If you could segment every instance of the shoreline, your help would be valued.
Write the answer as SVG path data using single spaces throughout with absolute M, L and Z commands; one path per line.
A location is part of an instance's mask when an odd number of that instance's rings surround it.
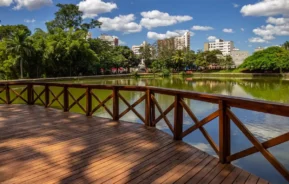
M 242 77 L 251 78 L 268 77 L 285 78 L 283 79 L 289 78 L 289 73 L 280 74 L 278 73 L 194 73 L 190 74 L 187 74 L 183 75 L 185 77 L 198 77 L 202 78 L 211 77 L 237 77 L 235 78 Z M 0 82 L 15 82 L 20 81 L 24 82 L 28 81 L 33 82 L 46 81 L 46 82 L 59 80 L 63 81 L 68 80 L 89 79 L 97 79 L 118 78 L 122 78 L 133 77 L 133 74 L 117 74 L 113 75 L 103 75 L 83 76 L 62 77 L 49 78 L 45 78 L 25 79 L 5 80 L 0 80 Z M 149 73 L 140 73 L 139 76 L 141 78 L 145 78 L 160 77 L 158 72 L 157 74 Z M 172 73 L 171 76 L 182 76 L 182 75 L 181 75 L 177 73 Z

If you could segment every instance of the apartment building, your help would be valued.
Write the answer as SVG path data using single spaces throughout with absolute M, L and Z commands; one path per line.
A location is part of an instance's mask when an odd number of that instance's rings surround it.
M 119 41 L 118 37 L 108 35 L 104 34 L 100 34 L 102 35 L 98 38 L 102 40 L 110 43 L 110 45 L 114 46 L 114 47 L 119 45 Z
M 141 54 L 140 51 L 141 48 L 146 46 L 147 45 L 149 44 L 145 41 L 140 45 L 134 45 L 132 46 L 132 50 L 135 55 L 140 55 Z
M 249 52 L 247 51 L 240 51 L 239 49 L 235 49 L 231 51 L 231 54 L 230 54 L 236 67 L 240 66 L 244 61 L 246 58 L 250 56 Z
M 170 49 L 168 50 L 173 50 L 173 49 L 177 50 L 181 50 L 185 49 L 190 50 L 190 32 L 185 32 L 184 35 L 180 36 L 157 41 L 159 50 L 165 48 Z
M 204 44 L 204 51 L 220 50 L 224 56 L 226 55 L 230 55 L 232 50 L 234 49 L 234 42 L 232 41 L 225 41 L 221 39 L 217 39 L 213 42 L 208 42 Z

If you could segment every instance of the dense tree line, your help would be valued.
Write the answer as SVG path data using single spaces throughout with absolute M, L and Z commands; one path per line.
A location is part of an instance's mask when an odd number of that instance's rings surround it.
M 267 71 L 274 72 L 278 72 L 282 73 L 284 71 L 289 71 L 289 43 L 288 41 L 284 43 L 282 47 L 270 47 L 264 50 L 255 52 L 252 56 L 248 57 L 240 67 L 241 68 L 250 71 L 258 71 L 262 72 Z
M 204 52 L 200 50 L 196 52 L 192 50 L 186 50 L 188 49 L 180 50 L 176 50 L 173 48 L 169 48 L 165 47 L 159 48 L 155 45 L 149 44 L 142 48 L 141 47 L 140 53 L 141 53 L 140 57 L 145 59 L 147 66 L 155 71 L 159 71 L 165 69 L 172 69 L 176 71 L 179 71 L 195 69 L 200 69 L 205 70 L 210 68 L 213 66 L 218 66 L 219 68 L 228 69 L 235 65 L 231 56 L 223 56 L 221 51 L 217 50 L 211 51 L 206 51 Z
M 32 78 L 45 77 L 80 76 L 81 75 L 95 75 L 100 73 L 103 68 L 105 73 L 109 73 L 112 68 L 124 68 L 137 67 L 143 58 L 147 67 L 151 69 L 150 71 L 155 72 L 166 70 L 183 71 L 183 70 L 200 69 L 204 70 L 212 68 L 212 66 L 218 66 L 224 69 L 231 68 L 234 64 L 231 56 L 222 57 L 221 52 L 217 50 L 213 51 L 206 51 L 176 50 L 173 48 L 158 48 L 157 44 L 147 44 L 139 50 L 141 54 L 137 56 L 126 46 L 119 46 L 115 47 L 106 42 L 99 39 L 87 39 L 89 30 L 101 27 L 102 23 L 97 20 L 82 20 L 83 14 L 76 5 L 70 4 L 57 4 L 58 10 L 55 14 L 55 18 L 46 23 L 47 31 L 39 29 L 35 29 L 33 34 L 25 25 L 10 25 L 0 26 L 0 79 Z M 289 42 L 285 42 L 282 48 L 270 48 L 255 54 L 247 59 L 241 67 L 251 70 L 255 70 L 259 69 L 264 70 L 289 70 L 288 54 Z
M 100 69 L 104 68 L 108 69 L 114 67 L 129 67 L 137 65 L 139 62 L 134 56 L 131 50 L 126 46 L 113 47 L 108 43 L 99 39 L 87 39 L 88 30 L 101 26 L 100 22 L 96 20 L 92 20 L 87 23 L 82 20 L 82 14 L 76 5 L 68 4 L 58 4 L 59 10 L 55 14 L 55 19 L 46 23 L 47 27 L 47 32 L 40 29 L 36 29 L 33 34 L 25 25 L 10 25 L 0 26 L 0 78 L 5 79 L 25 78 L 48 77 L 74 76 L 83 75 L 94 75 L 100 73 Z

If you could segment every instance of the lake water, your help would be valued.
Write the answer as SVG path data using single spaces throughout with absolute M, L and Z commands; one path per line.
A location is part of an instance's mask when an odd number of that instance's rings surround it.
M 144 78 L 136 79 L 132 78 L 114 79 L 97 79 L 64 81 L 60 83 L 102 84 L 105 85 L 126 85 L 153 86 L 186 90 L 201 92 L 234 96 L 278 102 L 289 104 L 289 81 L 278 78 L 256 78 L 252 79 L 222 78 L 191 78 L 174 77 L 170 78 Z M 254 135 L 259 141 L 263 142 L 282 134 L 289 132 L 289 118 L 251 111 L 234 108 L 231 109 Z M 273 183 L 287 183 L 283 178 L 259 152 L 250 156 L 238 160 L 232 163 Z M 231 122 L 231 152 L 235 153 L 253 146 L 237 127 Z M 200 120 L 217 110 L 218 106 L 214 104 L 192 100 L 185 99 L 185 101 L 195 114 L 199 120 Z M 216 155 L 214 151 L 198 129 L 184 138 L 184 141 L 196 147 L 213 155 Z M 289 170 L 289 142 L 284 143 L 268 150 Z M 203 126 L 207 131 L 218 145 L 218 118 Z M 164 110 L 173 103 L 174 98 L 166 95 L 156 95 L 156 99 Z M 122 95 L 132 104 L 143 95 L 141 92 L 121 92 Z M 123 120 L 139 123 L 142 122 L 131 111 L 121 119 Z M 98 97 L 103 100 L 112 93 L 106 90 L 93 90 Z M 194 124 L 188 115 L 184 112 L 184 131 Z M 162 119 L 157 125 L 157 128 L 172 134 Z M 85 92 L 84 89 L 70 89 L 70 92 L 77 98 Z M 95 116 L 110 117 L 103 108 L 95 112 Z M 145 106 L 144 102 L 135 107 L 137 111 L 144 116 L 144 108 Z M 120 112 L 124 111 L 126 107 L 124 103 L 120 101 Z M 80 108 L 75 106 L 70 110 L 74 112 L 81 112 Z M 167 116 L 173 124 L 173 110 Z M 57 94 L 62 89 L 54 87 L 53 91 Z M 108 108 L 112 109 L 112 99 L 107 104 Z M 84 99 L 79 102 L 85 107 L 85 101 Z M 52 106 L 60 108 L 56 101 Z M 94 99 L 93 106 L 95 107 L 98 103 Z M 40 87 L 37 91 L 40 91 L 44 88 Z M 155 115 L 158 117 L 159 113 Z

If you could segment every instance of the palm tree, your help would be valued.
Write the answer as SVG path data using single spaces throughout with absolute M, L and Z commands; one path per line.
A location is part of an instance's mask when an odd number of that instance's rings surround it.
M 27 38 L 28 38 L 30 33 L 24 30 L 17 30 L 8 38 L 7 43 L 7 52 L 14 56 L 17 62 L 20 62 L 20 68 L 21 78 L 23 78 L 23 63 L 27 57 L 31 55 L 31 47 L 29 42 Z
M 289 50 L 289 41 L 286 41 L 283 45 L 283 47 L 287 50 Z
M 182 65 L 185 60 L 185 56 L 184 51 L 180 50 L 177 50 L 173 56 L 172 57 L 173 61 L 177 64 L 178 71 L 180 70 L 180 66 Z

